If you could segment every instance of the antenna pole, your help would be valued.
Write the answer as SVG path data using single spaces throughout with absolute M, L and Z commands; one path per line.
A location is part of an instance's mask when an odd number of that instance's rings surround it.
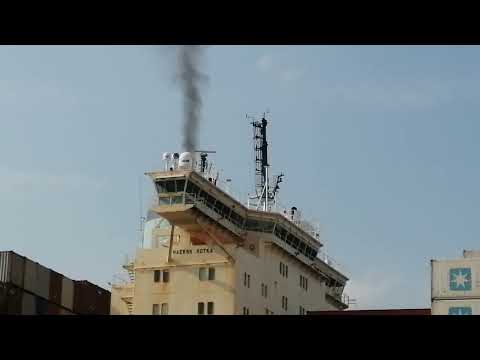
M 268 187 L 268 166 L 265 166 L 265 174 L 266 178 L 265 185 L 265 199 L 264 210 L 265 212 L 268 211 L 269 190 Z
M 252 123 L 254 132 L 253 137 L 254 141 L 255 161 L 255 181 L 257 196 L 261 192 L 265 185 L 266 176 L 265 171 L 265 167 L 268 166 L 268 145 L 266 135 L 267 120 L 263 117 L 261 121 L 253 121 Z

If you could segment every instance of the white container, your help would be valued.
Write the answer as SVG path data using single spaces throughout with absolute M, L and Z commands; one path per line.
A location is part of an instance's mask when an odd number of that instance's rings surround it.
M 457 299 L 480 298 L 480 258 L 466 258 L 457 260 L 431 260 L 431 295 L 432 299 Z
M 63 277 L 62 281 L 62 285 L 61 304 L 62 306 L 68 309 L 73 309 L 74 295 L 74 284 L 73 280 L 69 279 L 70 278 Z
M 433 300 L 432 303 L 432 310 L 431 308 L 432 315 L 480 315 L 480 299 L 472 299 L 468 300 Z

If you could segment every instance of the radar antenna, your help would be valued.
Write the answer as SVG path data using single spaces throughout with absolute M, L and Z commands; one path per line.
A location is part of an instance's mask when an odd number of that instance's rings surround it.
M 250 200 L 254 200 L 257 202 L 252 204 L 257 210 L 262 209 L 265 211 L 270 211 L 272 203 L 276 206 L 276 199 L 279 189 L 280 189 L 279 184 L 282 180 L 284 174 L 282 173 L 276 177 L 273 187 L 270 186 L 269 181 L 268 143 L 267 140 L 267 124 L 266 115 L 269 111 L 265 112 L 260 120 L 254 120 L 250 123 L 253 127 L 253 135 L 255 164 L 255 192 L 253 196 L 249 198 L 248 204 L 250 207 Z M 247 119 L 251 119 L 247 114 Z

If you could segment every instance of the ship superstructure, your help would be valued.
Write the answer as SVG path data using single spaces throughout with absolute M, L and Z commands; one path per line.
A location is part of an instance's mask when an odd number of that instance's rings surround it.
M 322 245 L 317 229 L 301 217 L 297 208 L 282 208 L 276 199 L 283 174 L 276 176 L 273 185 L 269 182 L 266 131 L 267 121 L 264 116 L 260 121 L 253 121 L 256 171 L 256 188 L 245 203 L 233 196 L 220 179 L 205 151 L 164 154 L 164 169 L 146 173 L 152 180 L 156 190 L 155 201 L 147 217 L 142 248 L 137 249 L 135 258 L 124 265 L 131 277 L 128 281 L 112 286 L 112 313 L 124 314 L 304 314 L 308 311 L 346 309 L 349 303 L 343 291 L 348 277 L 321 250 Z

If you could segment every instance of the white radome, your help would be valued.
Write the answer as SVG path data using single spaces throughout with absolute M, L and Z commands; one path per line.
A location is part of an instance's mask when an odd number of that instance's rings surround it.
M 182 152 L 184 153 L 180 154 L 179 161 L 179 168 L 182 169 L 186 170 L 188 169 L 192 169 L 193 163 L 193 158 L 192 153 L 188 152 Z

